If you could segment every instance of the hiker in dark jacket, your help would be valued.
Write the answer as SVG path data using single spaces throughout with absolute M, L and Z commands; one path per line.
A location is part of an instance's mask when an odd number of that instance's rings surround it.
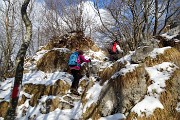
M 73 83 L 72 81 L 71 90 L 70 88 L 71 93 L 76 94 L 74 95 L 79 95 L 78 90 L 77 92 L 79 81 L 82 77 L 81 73 L 80 72 L 81 66 L 80 66 L 83 62 L 87 62 L 85 63 L 91 62 L 90 58 L 89 60 L 85 59 L 85 57 L 83 55 L 83 51 L 79 50 L 78 51 L 78 57 L 77 62 L 79 65 L 70 67 L 71 72 L 74 78 Z

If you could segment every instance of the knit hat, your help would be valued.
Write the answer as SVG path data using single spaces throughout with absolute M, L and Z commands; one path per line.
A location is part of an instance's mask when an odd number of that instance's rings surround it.
M 79 55 L 83 55 L 85 53 L 81 50 L 78 50 Z

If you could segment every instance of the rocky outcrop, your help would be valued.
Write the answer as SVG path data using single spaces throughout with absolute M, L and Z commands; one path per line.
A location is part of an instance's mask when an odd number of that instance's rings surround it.
M 152 38 L 152 39 L 148 41 L 141 44 L 140 47 L 139 47 L 136 49 L 134 54 L 132 55 L 131 60 L 132 63 L 143 63 L 145 59 L 154 48 L 158 48 L 159 46 L 159 41 L 156 39 Z
M 60 110 L 71 109 L 75 106 L 74 103 L 78 101 L 81 105 L 82 109 L 90 100 L 85 96 L 88 94 L 88 90 L 97 84 L 102 88 L 98 97 L 97 102 L 94 102 L 82 110 L 82 119 L 84 120 L 89 119 L 96 120 L 102 117 L 110 115 L 117 113 L 123 113 L 127 118 L 127 120 L 135 119 L 140 120 L 159 120 L 169 118 L 167 119 L 178 120 L 180 117 L 179 113 L 175 109 L 179 101 L 180 103 L 179 95 L 180 97 L 180 91 L 179 87 L 180 83 L 180 69 L 178 68 L 173 74 L 170 79 L 166 81 L 166 91 L 162 92 L 160 96 L 160 100 L 164 107 L 164 109 L 156 109 L 153 115 L 149 116 L 150 117 L 144 116 L 141 117 L 130 110 L 137 104 L 137 103 L 144 99 L 145 95 L 147 94 L 148 86 L 154 82 L 150 79 L 149 75 L 145 68 L 160 64 L 163 62 L 171 62 L 180 68 L 180 52 L 176 49 L 172 47 L 167 49 L 161 54 L 156 55 L 156 57 L 151 57 L 149 55 L 157 45 L 158 42 L 154 38 L 154 42 L 146 43 L 148 44 L 137 49 L 137 50 L 132 56 L 132 60 L 125 60 L 121 59 L 113 63 L 105 61 L 99 61 L 92 65 L 93 68 L 88 69 L 88 64 L 82 65 L 82 75 L 84 76 L 81 80 L 79 84 L 80 91 L 83 93 L 81 97 L 74 96 L 68 92 L 70 88 L 71 83 L 63 79 L 63 76 L 54 80 L 53 79 L 54 83 L 46 84 L 40 84 L 27 83 L 23 84 L 21 96 L 18 106 L 22 106 L 25 102 L 30 107 L 34 107 L 41 106 L 39 110 L 40 114 L 46 114 L 55 111 L 58 107 Z M 90 49 L 96 51 L 100 50 L 91 40 L 82 36 L 77 36 L 77 34 L 73 34 L 69 35 L 65 35 L 60 37 L 55 37 L 45 46 L 41 48 L 42 54 L 36 58 L 27 60 L 25 72 L 42 70 L 42 74 L 46 74 L 57 71 L 67 72 L 67 61 L 71 50 L 75 50 L 77 46 L 78 47 L 83 50 L 88 50 Z M 4 101 L 0 103 L 0 117 L 4 117 L 9 103 Z M 28 108 L 22 108 L 23 110 L 22 116 L 25 116 Z M 33 115 L 28 117 L 31 119 L 36 119 L 36 115 Z M 87 71 L 90 71 L 91 77 L 86 77 L 88 76 Z M 46 75 L 40 80 L 46 80 L 47 76 Z
M 133 55 L 132 56 L 132 62 L 135 63 L 143 63 L 145 59 L 149 54 L 151 51 L 152 53 L 153 47 L 149 46 L 142 46 L 138 48 L 137 49 Z
M 118 70 L 111 69 L 106 69 L 104 70 L 106 76 L 108 72 L 105 72 L 106 71 L 110 71 L 114 70 L 113 73 L 118 71 L 119 68 L 120 71 L 115 75 L 118 77 L 112 77 L 108 82 L 102 89 L 97 103 L 93 103 L 86 111 L 83 115 L 83 118 L 86 119 L 90 118 L 94 120 L 98 119 L 101 116 L 106 116 L 117 113 L 122 113 L 129 116 L 127 116 L 127 120 L 135 119 L 140 120 L 156 120 L 169 118 L 173 120 L 178 120 L 179 116 L 179 114 L 175 109 L 179 100 L 178 96 L 180 96 L 179 88 L 180 80 L 180 73 L 179 75 L 180 70 L 179 68 L 175 71 L 171 77 L 166 83 L 166 91 L 161 94 L 160 100 L 163 105 L 166 108 L 162 109 L 156 109 L 153 115 L 149 117 L 146 116 L 142 117 L 138 117 L 135 113 L 131 112 L 132 107 L 144 98 L 144 97 L 147 93 L 147 86 L 148 86 L 153 83 L 149 76 L 144 67 L 148 67 L 160 64 L 160 63 L 169 61 L 174 63 L 179 67 L 180 67 L 180 53 L 174 48 L 170 48 L 166 50 L 165 50 L 163 54 L 160 54 L 155 57 L 157 58 L 146 57 L 144 61 L 144 63 L 138 65 L 132 70 L 134 71 L 130 71 L 125 74 L 123 74 L 122 70 L 124 69 L 120 67 L 116 69 Z M 170 102 L 167 100 L 171 99 Z
M 116 113 L 121 113 L 128 114 L 131 108 L 145 95 L 147 89 L 146 86 L 146 82 L 148 79 L 147 74 L 145 70 L 143 65 L 138 67 L 132 71 L 127 73 L 124 75 L 120 75 L 115 78 L 109 80 L 109 81 L 106 86 L 102 90 L 97 103 L 92 105 L 87 109 L 85 114 L 84 115 L 84 119 L 91 118 L 94 120 L 98 118 L 99 114 L 101 116 L 107 116 Z
M 164 107 L 164 109 L 156 109 L 153 114 L 154 115 L 148 116 L 145 115 L 141 117 L 134 113 L 130 113 L 127 118 L 127 120 L 137 119 L 138 120 L 179 120 L 180 118 L 180 113 L 176 111 L 177 104 L 180 100 L 179 98 L 180 92 L 179 86 L 180 84 L 180 70 L 176 70 L 170 80 L 166 81 L 166 91 L 161 94 L 160 99 L 160 100 Z
M 163 61 L 168 62 L 170 62 L 175 63 L 179 68 L 180 66 L 180 53 L 177 49 L 173 48 L 168 48 L 170 49 L 166 49 L 163 54 L 160 54 L 155 57 L 157 58 L 151 58 L 150 56 L 146 57 L 144 63 L 148 66 L 152 66 L 162 63 Z
M 176 120 L 180 119 L 180 115 L 175 108 L 177 107 L 177 103 L 180 101 L 179 97 L 180 95 L 180 91 L 179 87 L 180 83 L 180 55 L 179 51 L 174 48 L 171 48 L 164 51 L 164 54 L 161 54 L 157 56 L 153 59 L 149 57 L 145 59 L 145 62 L 146 66 L 153 66 L 161 63 L 164 61 L 168 62 L 166 61 L 172 62 L 179 67 L 173 74 L 170 79 L 166 81 L 166 91 L 161 94 L 160 99 L 160 100 L 164 107 L 164 109 L 156 109 L 153 114 L 153 115 L 147 117 L 145 115 L 141 117 L 136 114 L 131 112 L 127 118 L 127 120 L 135 119 L 140 120 L 161 120 L 167 119 Z M 152 82 L 151 80 L 150 83 Z
M 42 102 L 42 106 L 43 106 L 40 110 L 41 113 L 46 114 L 53 111 L 58 108 L 62 110 L 66 109 L 70 109 L 74 106 L 68 102 L 61 101 L 57 96 L 56 98 L 52 99 L 47 99 L 43 104 Z
M 163 36 L 156 36 L 155 38 L 159 40 L 160 42 L 159 41 L 159 46 L 162 47 L 170 46 L 176 48 L 179 52 L 180 50 L 180 34 L 178 34 L 178 35 L 173 37 L 173 38 L 168 39 L 167 37 Z
M 159 40 L 159 46 L 162 47 L 170 46 L 176 48 L 179 52 L 180 50 L 180 24 L 179 22 L 175 22 L 175 23 L 169 26 L 170 28 L 167 32 L 159 36 L 154 36 L 156 37 L 154 38 Z
M 49 86 L 38 84 L 40 85 L 30 84 L 25 84 L 24 87 L 24 92 L 30 94 L 28 95 L 32 95 L 32 96 L 29 101 L 29 104 L 32 106 L 36 106 L 38 103 L 38 98 L 39 100 L 42 96 L 49 95 L 61 95 L 61 96 L 66 94 L 70 87 L 69 83 L 65 82 L 67 81 L 62 80 L 58 80 L 53 84 L 55 85 L 47 85 Z M 24 100 L 21 100 L 20 104 L 22 104 L 26 101 Z M 25 97 L 22 98 L 25 99 Z M 25 101 L 24 102 L 23 102 L 21 101 Z
M 37 62 L 37 69 L 45 72 L 49 72 L 62 71 L 67 71 L 68 67 L 67 61 L 68 61 L 70 53 L 70 51 L 67 51 L 63 52 L 65 51 L 54 50 L 50 50 L 50 51 L 43 55 L 43 57 L 39 60 Z
M 48 44 L 40 49 L 41 50 L 50 50 L 54 48 L 67 48 L 71 50 L 72 51 L 73 51 L 77 48 L 82 49 L 80 50 L 85 50 L 85 51 L 90 49 L 94 51 L 98 51 L 100 50 L 96 44 L 91 40 L 92 39 L 88 37 L 84 37 L 81 33 L 71 33 L 73 34 L 68 34 L 61 36 L 56 36 L 52 38 Z
M 82 33 L 73 33 L 71 34 L 65 34 L 67 35 L 53 37 L 47 45 L 42 47 L 39 51 L 40 51 L 44 50 L 49 51 L 45 53 L 42 58 L 37 61 L 36 65 L 38 70 L 40 70 L 46 72 L 63 71 L 68 71 L 68 67 L 67 62 L 69 58 L 70 53 L 78 48 L 84 51 L 90 50 L 90 49 L 95 52 L 100 50 L 98 46 L 90 39 L 92 38 L 85 37 L 80 34 Z M 63 48 L 67 50 L 65 50 L 61 49 Z M 94 55 L 93 57 L 95 57 Z
M 108 66 L 105 68 L 99 71 L 98 71 L 97 75 L 99 76 L 101 80 L 101 84 L 103 84 L 105 81 L 110 79 L 113 74 L 121 69 L 125 66 L 126 62 L 124 63 L 120 62 L 116 62 L 112 64 L 113 65 Z
M 138 47 L 134 54 L 132 56 L 132 62 L 135 63 L 143 63 L 145 59 L 154 48 L 165 47 L 170 46 L 177 49 L 179 52 L 180 50 L 180 33 L 179 28 L 180 26 L 177 26 L 178 30 L 176 29 L 171 30 L 165 34 L 158 36 L 156 36 L 150 40 L 146 42 L 141 44 L 140 47 Z M 177 35 L 174 35 L 175 34 Z

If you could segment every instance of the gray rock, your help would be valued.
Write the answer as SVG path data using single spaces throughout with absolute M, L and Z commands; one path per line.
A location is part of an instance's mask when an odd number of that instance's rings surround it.
M 139 47 L 132 56 L 131 59 L 132 62 L 135 63 L 140 63 L 144 62 L 144 60 L 149 54 L 153 49 L 153 47 L 149 46 L 141 46 L 143 47 Z
M 136 77 L 132 79 L 127 76 L 126 77 L 125 79 L 123 75 L 121 75 L 117 78 L 113 80 L 112 78 L 107 85 L 102 89 L 99 99 L 100 102 L 99 109 L 101 112 L 101 116 L 106 116 L 117 113 L 121 113 L 125 114 L 129 112 L 131 108 L 141 100 L 144 96 L 146 94 L 147 86 L 146 82 L 147 78 L 146 79 L 147 73 L 145 69 L 143 64 L 140 68 L 138 68 Z
M 158 48 L 159 47 L 158 43 L 159 45 L 159 41 L 158 40 L 153 38 L 154 39 L 152 39 L 141 44 L 140 47 L 139 46 L 133 55 L 132 56 L 132 60 L 131 58 L 132 62 L 133 63 L 142 63 L 144 60 L 154 48 Z
M 66 109 L 70 109 L 74 107 L 74 106 L 66 102 L 60 102 L 58 106 L 58 108 L 62 110 Z

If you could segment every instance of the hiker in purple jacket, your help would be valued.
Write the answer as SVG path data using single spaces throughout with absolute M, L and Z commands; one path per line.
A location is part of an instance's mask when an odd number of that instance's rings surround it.
M 89 60 L 85 59 L 85 57 L 83 55 L 83 51 L 82 50 L 78 50 L 78 55 L 79 53 L 77 61 L 77 63 L 80 65 L 76 66 L 70 67 L 71 72 L 74 78 L 73 83 L 72 81 L 71 90 L 70 88 L 71 93 L 76 94 L 74 95 L 79 95 L 78 90 L 77 92 L 79 81 L 82 77 L 81 73 L 80 72 L 81 67 L 80 64 L 82 64 L 84 62 L 89 63 L 87 62 L 91 62 L 90 58 Z

